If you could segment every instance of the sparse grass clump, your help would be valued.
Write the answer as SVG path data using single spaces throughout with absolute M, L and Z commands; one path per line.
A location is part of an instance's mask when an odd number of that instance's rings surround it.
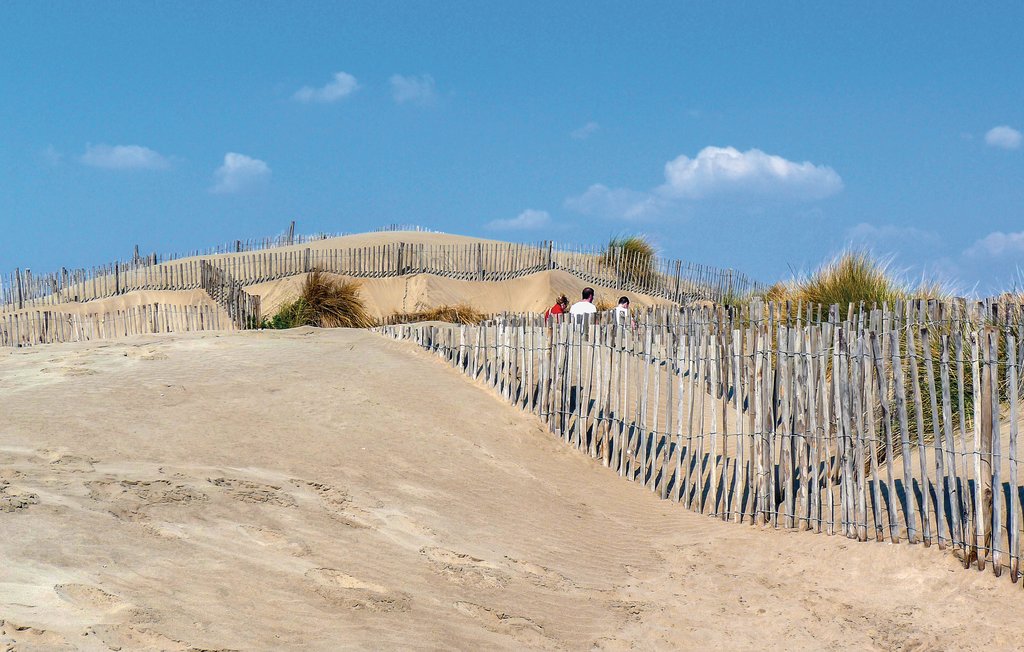
M 360 284 L 355 281 L 344 281 L 332 278 L 320 270 L 315 270 L 304 280 L 299 298 L 293 302 L 282 307 L 265 325 L 270 328 L 292 328 L 306 325 L 327 328 L 347 327 L 352 328 L 366 328 L 374 325 L 374 321 L 368 314 L 360 295 Z
M 396 313 L 387 319 L 387 323 L 408 323 L 428 321 L 439 321 L 458 324 L 477 324 L 487 319 L 489 316 L 464 303 L 452 305 L 443 305 L 430 309 L 412 312 Z
M 654 271 L 655 253 L 654 247 L 645 236 L 644 235 L 618 236 L 611 238 L 605 250 L 598 258 L 598 262 L 601 266 L 616 271 L 620 283 L 629 283 L 639 285 L 650 279 Z
M 595 307 L 598 312 L 603 312 L 611 310 L 615 308 L 617 304 L 611 301 L 604 298 L 600 298 L 595 300 Z

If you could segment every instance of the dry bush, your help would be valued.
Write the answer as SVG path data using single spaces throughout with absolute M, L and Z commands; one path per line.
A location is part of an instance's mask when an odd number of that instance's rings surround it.
M 595 300 L 595 306 L 598 312 L 602 312 L 611 310 L 615 308 L 617 304 L 604 298 L 600 298 Z
M 344 281 L 332 278 L 320 270 L 313 270 L 304 282 L 297 300 L 281 308 L 269 325 L 276 328 L 289 328 L 307 325 L 325 328 L 347 327 L 356 328 L 366 328 L 374 325 L 374 320 L 369 316 L 360 295 L 360 284 L 355 281 Z
M 489 316 L 464 303 L 453 305 L 443 305 L 430 309 L 414 312 L 396 313 L 387 319 L 387 323 L 408 323 L 428 321 L 439 321 L 460 324 L 477 324 L 487 319 Z

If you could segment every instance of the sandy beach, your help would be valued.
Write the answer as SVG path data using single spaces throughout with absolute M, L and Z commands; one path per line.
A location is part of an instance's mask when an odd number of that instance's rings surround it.
M 716 521 L 662 501 L 553 439 L 536 421 L 414 347 L 360 331 L 296 331 L 149 337 L 4 352 L 0 365 L 0 530 L 0 648 L 17 650 L 524 649 L 764 649 L 1008 649 L 1019 641 L 1012 629 L 1020 587 L 982 573 L 964 572 L 950 554 L 920 546 L 860 544 L 838 537 L 770 531 Z

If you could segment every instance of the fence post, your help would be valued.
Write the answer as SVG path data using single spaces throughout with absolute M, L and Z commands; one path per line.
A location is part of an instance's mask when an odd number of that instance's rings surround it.
M 547 257 L 547 269 L 554 269 L 553 252 L 553 241 L 548 240 Z
M 304 272 L 310 272 L 310 260 L 311 250 L 307 247 L 304 251 Z
M 20 268 L 17 268 L 15 273 L 16 277 L 17 292 L 18 306 L 19 310 L 23 309 L 24 304 L 23 301 L 22 274 Z

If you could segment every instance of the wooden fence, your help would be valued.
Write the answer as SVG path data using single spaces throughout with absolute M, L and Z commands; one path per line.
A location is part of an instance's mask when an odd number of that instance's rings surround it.
M 690 509 L 726 520 L 841 535 L 859 540 L 918 543 L 952 549 L 966 565 L 1019 577 L 1023 491 L 1018 465 L 1019 371 L 1024 355 L 1020 310 L 988 305 L 906 303 L 887 309 L 812 310 L 757 305 L 740 310 L 656 309 L 618 324 L 608 314 L 546 321 L 537 315 L 508 316 L 475 326 L 390 325 L 377 329 L 386 336 L 413 341 L 468 375 L 489 384 L 507 400 L 537 415 L 558 438 L 598 459 L 616 473 Z
M 560 248 L 549 241 L 532 245 L 509 243 L 470 243 L 443 245 L 398 242 L 368 247 L 330 248 L 307 247 L 225 254 L 209 260 L 189 259 L 157 263 L 155 257 L 139 258 L 86 270 L 63 271 L 38 277 L 17 269 L 0 292 L 0 312 L 71 302 L 83 302 L 139 290 L 184 290 L 204 287 L 205 264 L 222 270 L 243 287 L 320 269 L 354 277 L 370 278 L 425 273 L 465 280 L 499 281 L 560 268 L 588 282 L 622 290 L 634 291 L 683 303 L 696 299 L 724 301 L 764 289 L 739 272 L 657 258 L 647 258 L 619 250 L 608 253 L 592 248 Z
M 235 328 L 239 329 L 254 328 L 260 324 L 261 320 L 260 297 L 248 294 L 242 289 L 242 285 L 223 269 L 213 265 L 203 259 L 200 263 L 201 275 L 200 285 L 210 297 L 225 309 Z
M 223 319 L 218 307 L 206 305 L 193 306 L 149 304 L 101 313 L 87 314 L 70 313 L 47 309 L 0 315 L 0 346 L 19 347 L 64 342 L 75 342 L 122 337 L 130 335 L 232 329 L 233 323 Z

